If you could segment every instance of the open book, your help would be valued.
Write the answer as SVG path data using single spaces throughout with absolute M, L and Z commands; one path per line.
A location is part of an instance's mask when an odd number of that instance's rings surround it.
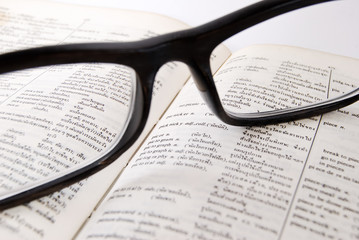
M 109 167 L 89 178 L 48 196 L 0 213 L 0 235 L 2 239 L 271 239 L 357 239 L 359 232 L 359 178 L 358 173 L 359 163 L 358 136 L 359 103 L 354 104 L 334 112 L 304 120 L 260 127 L 235 127 L 224 124 L 211 113 L 192 82 L 187 67 L 180 63 L 167 63 L 157 75 L 151 113 L 145 130 L 134 146 Z M 145 13 L 117 10 L 71 6 L 43 1 L 23 1 L 13 0 L 0 3 L 0 52 L 43 45 L 90 41 L 131 41 L 185 28 L 183 23 L 161 16 Z M 337 74 L 352 80 L 359 75 L 358 60 L 294 47 L 270 45 L 257 45 L 232 53 L 224 47 L 217 50 L 213 57 L 213 66 L 218 68 L 217 75 L 224 81 L 231 74 L 240 74 L 244 78 L 256 73 L 291 81 L 304 78 L 309 74 L 315 73 L 319 77 L 335 79 Z M 0 156 L 6 156 L 18 136 L 30 135 L 32 129 L 13 129 L 8 118 L 1 117 L 2 124 Z M 2 108 L 15 91 L 29 93 L 27 86 L 21 86 L 15 77 L 10 83 L 0 79 Z M 27 94 L 23 94 L 21 99 L 25 102 Z M 0 159 L 0 169 L 5 166 Z M 39 90 L 37 97 L 45 93 Z M 64 86 L 51 86 L 58 89 Z

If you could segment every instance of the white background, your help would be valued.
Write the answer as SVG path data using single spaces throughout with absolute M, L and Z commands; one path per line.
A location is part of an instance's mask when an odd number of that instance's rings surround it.
M 294 12 L 259 25 L 251 29 L 241 33 L 235 47 L 231 44 L 229 48 L 237 48 L 258 43 L 276 43 L 306 47 L 353 57 L 359 58 L 359 0 L 344 0 L 321 4 L 317 6 Z M 253 3 L 258 2 L 258 0 L 222 0 L 218 1 L 206 0 L 51 0 L 53 1 L 95 6 L 137 10 L 158 13 L 178 19 L 192 26 L 196 26 L 219 17 Z

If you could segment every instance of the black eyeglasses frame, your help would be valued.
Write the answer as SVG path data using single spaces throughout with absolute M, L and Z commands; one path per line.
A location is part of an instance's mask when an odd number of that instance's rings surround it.
M 275 16 L 318 3 L 327 2 L 333 0 L 265 0 L 247 7 L 208 23 L 191 29 L 174 32 L 135 42 L 87 43 L 50 46 L 36 48 L 0 55 L 0 74 L 23 69 L 60 64 L 97 62 L 102 63 L 114 63 L 128 66 L 134 69 L 137 75 L 136 86 L 136 95 L 132 117 L 124 134 L 117 146 L 105 155 L 85 167 L 47 183 L 28 190 L 0 200 L 0 210 L 15 206 L 49 194 L 81 180 L 99 171 L 109 165 L 121 156 L 136 140 L 144 129 L 150 110 L 153 87 L 157 71 L 166 63 L 172 61 L 179 61 L 185 63 L 189 68 L 198 89 L 212 111 L 225 123 L 238 126 L 255 126 L 279 123 L 315 116 L 341 108 L 359 100 L 359 89 L 341 97 L 305 107 L 259 113 L 236 115 L 224 110 L 213 80 L 209 59 L 214 49 L 225 40 L 235 34 Z

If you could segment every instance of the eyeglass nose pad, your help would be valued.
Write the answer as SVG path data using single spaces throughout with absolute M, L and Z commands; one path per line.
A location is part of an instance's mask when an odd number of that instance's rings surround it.
M 138 136 L 140 131 L 141 133 L 144 126 L 149 113 L 149 107 L 145 105 L 146 100 L 140 76 L 136 73 L 136 85 L 135 96 L 133 105 L 134 105 L 132 116 L 125 133 L 124 134 L 123 139 L 121 143 L 126 142 L 128 142 L 132 138 L 134 142 L 137 138 L 137 134 Z
M 222 105 L 215 85 L 211 71 L 209 65 L 206 67 L 201 68 L 197 65 L 193 65 L 189 67 L 195 83 L 199 91 L 202 98 L 210 109 L 215 115 L 221 119 L 226 122 L 225 119 L 229 118 L 228 117 Z

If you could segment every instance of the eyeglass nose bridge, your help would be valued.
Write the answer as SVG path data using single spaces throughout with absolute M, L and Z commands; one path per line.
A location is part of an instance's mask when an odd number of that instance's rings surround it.
M 225 111 L 222 105 L 215 85 L 210 67 L 209 58 L 207 62 L 203 61 L 197 62 L 194 60 L 186 65 L 189 67 L 189 68 L 194 82 L 197 88 L 199 93 L 212 113 L 213 113 L 224 122 L 230 124 L 235 123 L 229 117 Z

